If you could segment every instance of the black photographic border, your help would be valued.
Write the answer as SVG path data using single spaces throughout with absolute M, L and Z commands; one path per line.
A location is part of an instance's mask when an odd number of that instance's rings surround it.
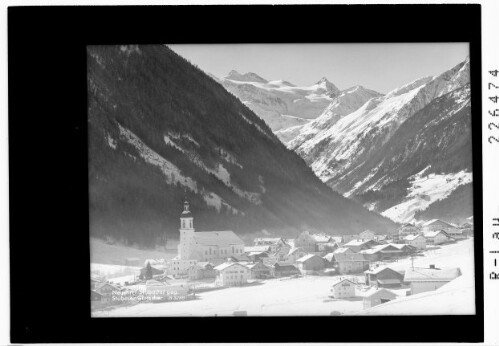
M 415 342 L 481 342 L 484 337 L 483 262 L 481 110 L 481 8 L 480 4 L 433 5 L 286 5 L 130 6 L 8 7 L 8 70 L 9 134 L 11 343 L 109 342 Z M 95 44 L 166 43 L 302 43 L 388 42 L 470 42 L 474 199 L 476 316 L 372 316 L 156 318 L 91 318 L 88 289 L 90 257 L 89 253 L 88 200 L 86 46 Z

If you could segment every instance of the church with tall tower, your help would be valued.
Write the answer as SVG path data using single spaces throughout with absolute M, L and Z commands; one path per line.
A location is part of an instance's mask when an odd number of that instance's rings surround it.
M 193 225 L 194 218 L 189 205 L 188 201 L 184 201 L 183 210 L 180 216 L 180 241 L 178 247 L 178 260 L 182 261 L 186 260 L 188 261 L 195 260 L 203 262 L 210 262 L 214 264 L 218 264 L 223 262 L 228 258 L 234 255 L 242 255 L 244 252 L 244 242 L 232 231 L 228 231 L 196 232 Z

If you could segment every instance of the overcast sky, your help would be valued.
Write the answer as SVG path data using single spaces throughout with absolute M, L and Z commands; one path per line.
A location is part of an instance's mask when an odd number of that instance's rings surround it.
M 360 85 L 379 92 L 386 93 L 418 78 L 439 74 L 463 61 L 469 54 L 469 43 L 370 43 L 368 44 L 238 44 L 210 45 L 206 44 L 168 45 L 172 49 L 204 70 L 218 77 L 224 77 L 233 69 L 241 73 L 253 72 L 268 80 L 285 80 L 300 86 L 312 85 L 324 76 L 341 90 L 356 85 Z

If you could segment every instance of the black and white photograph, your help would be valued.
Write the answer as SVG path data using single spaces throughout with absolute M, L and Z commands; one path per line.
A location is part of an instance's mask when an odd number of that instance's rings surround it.
M 0 242 L 2 277 L 0 311 L 0 344 L 136 343 L 241 344 L 472 343 L 497 344 L 499 259 L 498 128 L 499 76 L 496 10 L 499 2 L 474 0 L 468 4 L 438 3 L 400 4 L 327 1 L 314 4 L 285 0 L 252 0 L 236 4 L 215 0 L 198 0 L 185 4 L 175 0 L 138 5 L 128 1 L 90 1 L 74 7 L 56 1 L 42 7 L 27 0 L 8 0 L 5 7 L 7 50 L 4 61 L 6 97 L 0 99 L 8 112 L 0 141 L 8 145 L 0 154 L 0 180 L 6 208 L 0 208 L 6 236 Z
M 89 217 L 90 235 L 91 317 L 329 316 L 432 315 L 475 315 L 473 176 L 471 125 L 472 115 L 471 100 L 469 43 L 449 43 L 157 44 L 87 45 Z

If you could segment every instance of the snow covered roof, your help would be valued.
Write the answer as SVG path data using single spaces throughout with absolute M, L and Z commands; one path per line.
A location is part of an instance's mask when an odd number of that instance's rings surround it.
M 422 236 L 421 234 L 415 235 L 410 234 L 412 235 L 408 235 L 403 239 L 410 241 L 414 240 L 419 237 L 423 237 Z
M 374 275 L 378 274 L 383 271 L 387 270 L 392 271 L 394 272 L 402 275 L 402 274 L 395 270 L 391 268 L 387 267 L 376 267 L 378 268 L 371 269 L 364 272 L 365 273 L 370 274 L 374 274 Z
M 252 263 L 246 264 L 246 267 L 250 268 L 248 269 L 252 269 L 256 266 L 262 266 L 266 268 L 267 268 L 269 267 L 261 262 L 255 262 L 257 263 Z
M 388 243 L 390 244 L 385 244 L 373 246 L 371 249 L 361 250 L 360 253 L 365 254 L 374 254 L 378 252 L 400 252 L 402 248 L 397 247 L 392 243 Z
M 377 243 L 373 240 L 368 240 L 358 239 L 354 239 L 348 242 L 349 243 L 344 244 L 344 247 L 351 246 L 360 246 L 370 242 Z
M 317 257 L 322 259 L 322 258 L 314 254 L 308 254 L 296 260 L 296 262 L 304 262 L 312 258 L 313 257 Z
M 209 246 L 221 246 L 240 245 L 244 245 L 244 242 L 232 231 L 216 231 L 212 232 L 193 232 L 194 238 L 197 244 Z
M 222 271 L 230 267 L 235 265 L 238 266 L 242 267 L 247 268 L 247 267 L 240 263 L 236 262 L 225 262 L 215 267 L 214 269 L 218 271 Z
M 409 268 L 405 273 L 404 281 L 408 282 L 429 281 L 450 281 L 460 276 L 461 274 L 460 268 L 454 267 L 456 268 L 445 268 L 441 269 L 435 268 Z
M 435 223 L 441 223 L 448 226 L 452 227 L 454 226 L 446 222 L 439 219 L 433 219 L 428 221 L 427 221 L 423 223 L 423 226 L 428 226 Z
M 372 298 L 380 296 L 386 297 L 390 297 L 393 299 L 394 299 L 398 296 L 396 294 L 391 291 L 384 288 L 378 288 L 374 287 L 364 293 L 363 296 L 366 298 Z
M 342 280 L 341 280 L 333 284 L 332 287 L 334 287 L 342 283 L 347 282 L 351 284 L 355 285 L 355 283 L 348 279 L 344 279 Z
M 427 238 L 432 238 L 436 236 L 440 233 L 445 234 L 443 235 L 448 236 L 448 233 L 444 231 L 440 230 L 438 231 L 430 231 L 423 233 L 424 237 Z

